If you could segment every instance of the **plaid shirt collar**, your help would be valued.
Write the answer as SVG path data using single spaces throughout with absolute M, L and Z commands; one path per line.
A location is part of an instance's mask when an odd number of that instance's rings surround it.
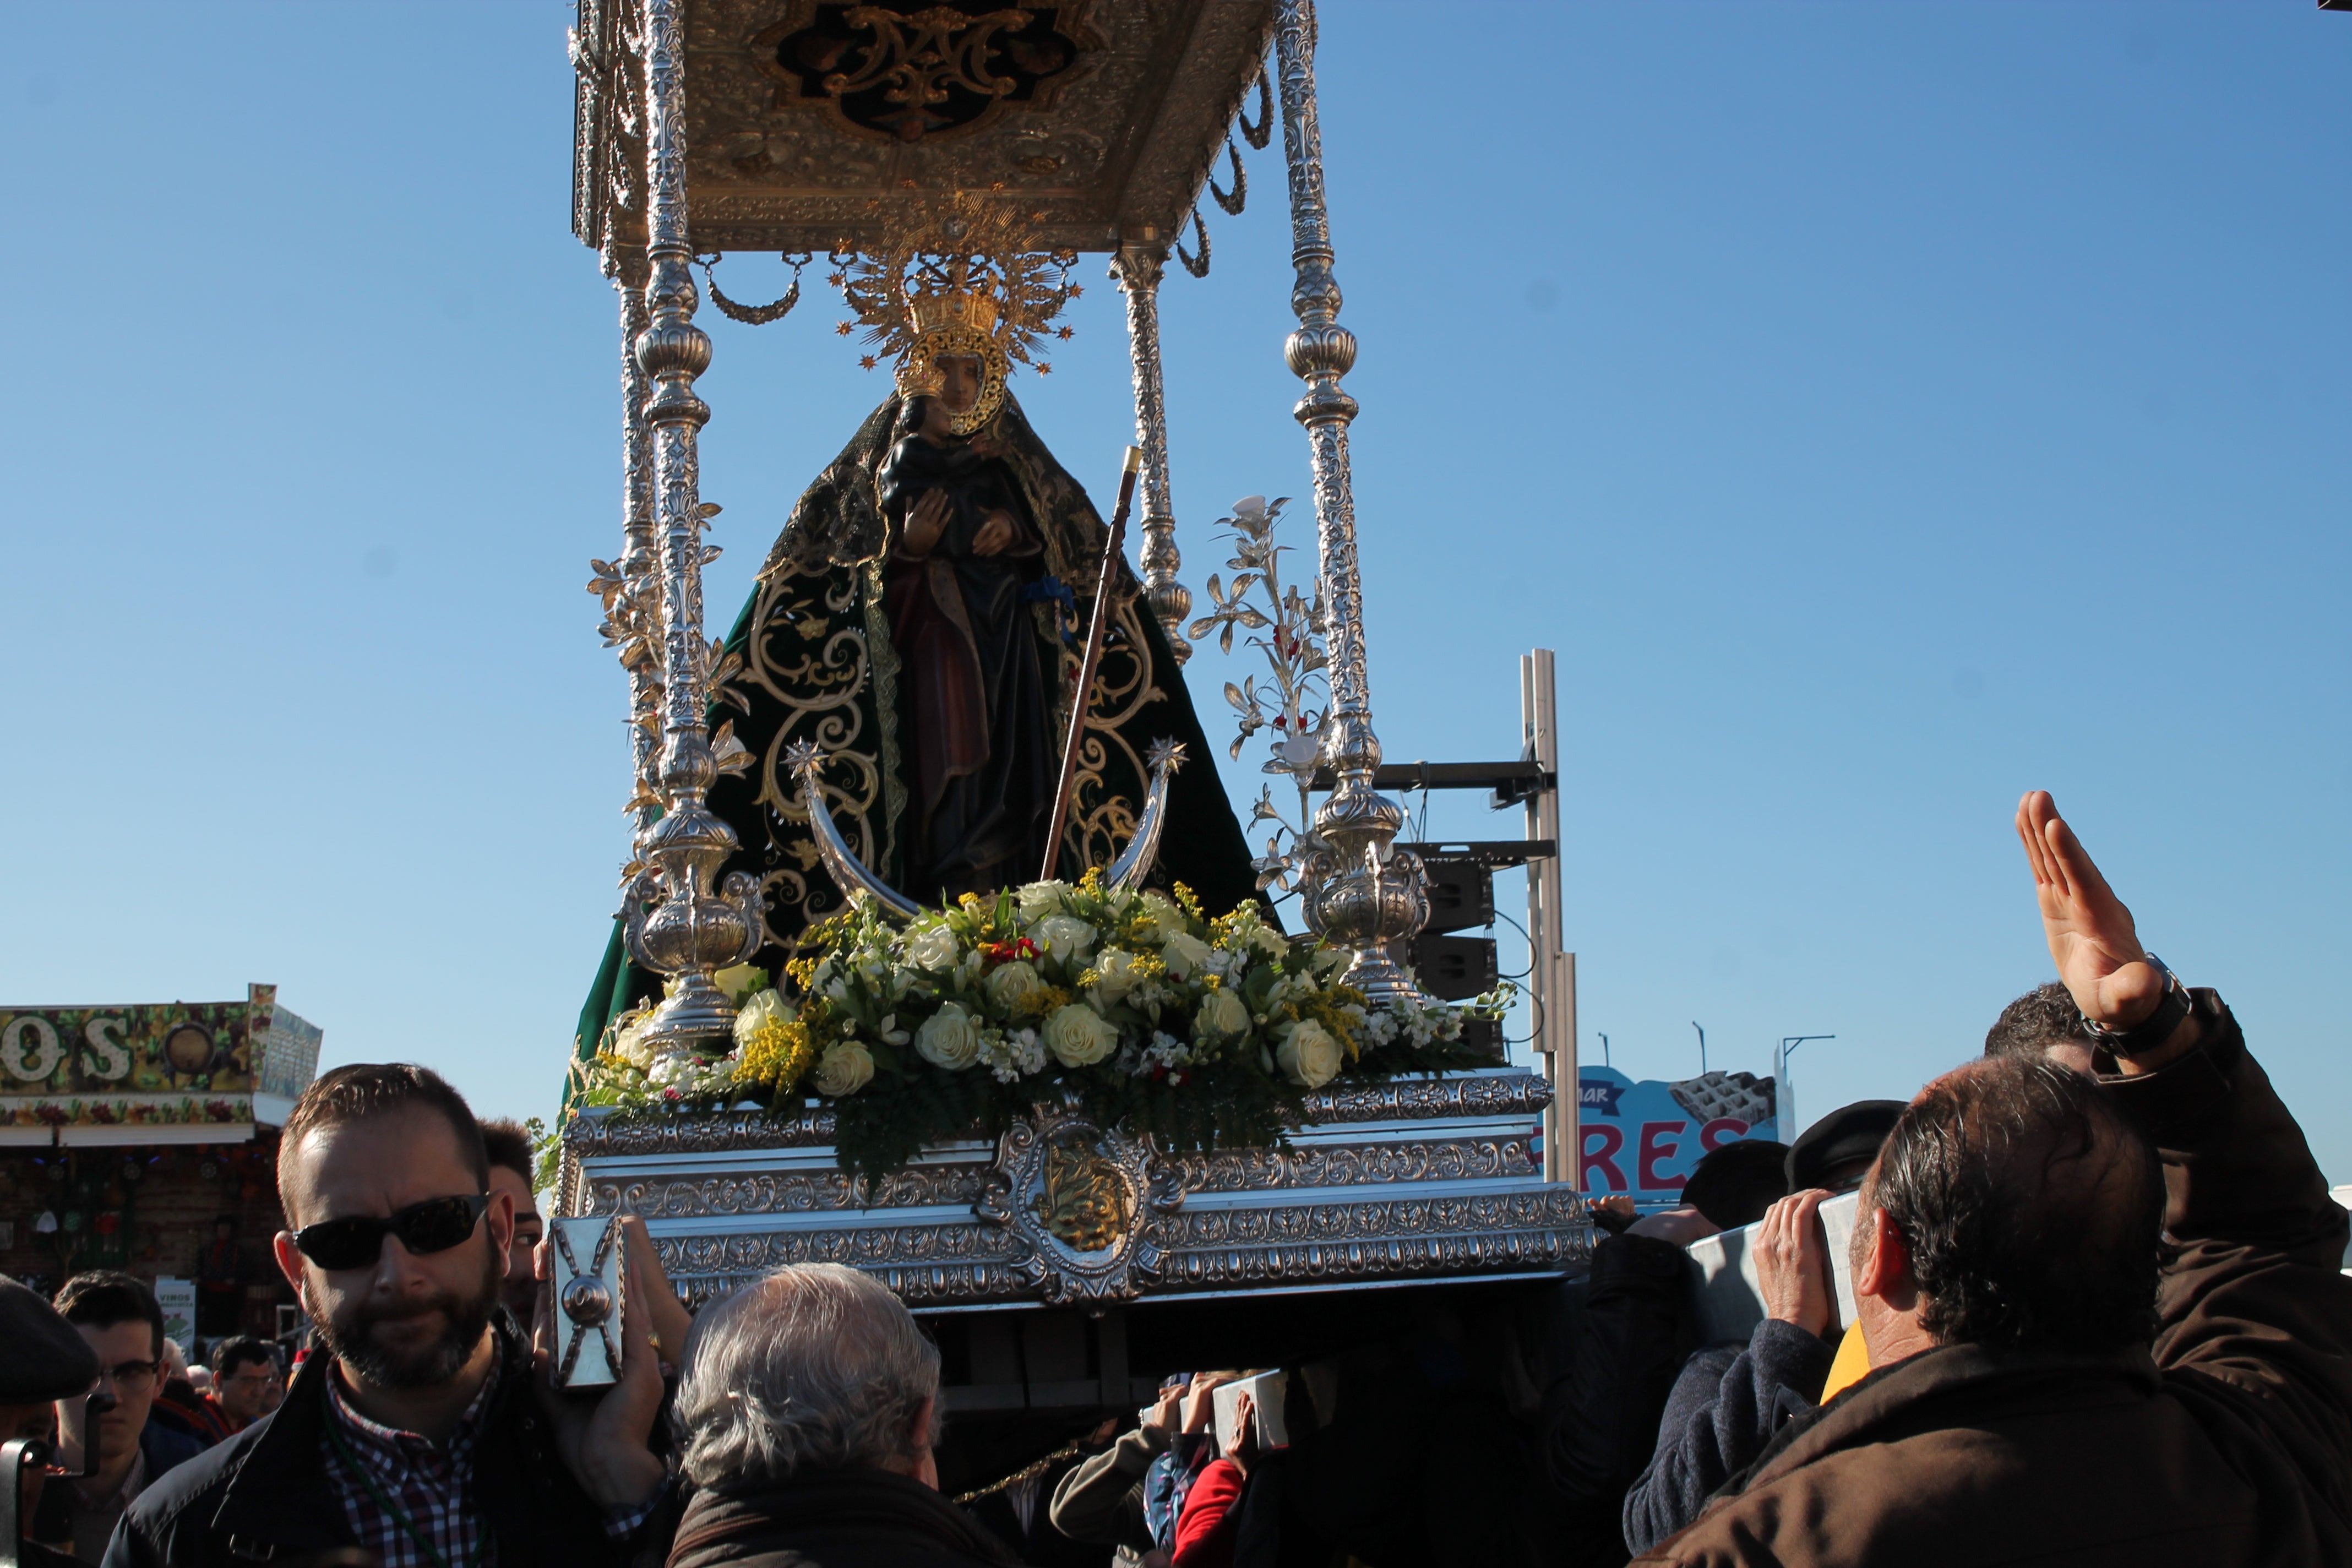
M 502 1378 L 502 1357 L 495 1357 L 484 1384 L 461 1415 L 446 1445 L 437 1447 L 420 1434 L 382 1425 L 353 1408 L 345 1396 L 340 1365 L 330 1365 L 326 1398 L 331 1438 L 326 1446 L 327 1474 L 360 1545 L 375 1553 L 385 1568 L 462 1568 L 488 1560 L 485 1530 L 474 1495 L 475 1458 Z M 354 1463 L 364 1474 L 352 1473 Z

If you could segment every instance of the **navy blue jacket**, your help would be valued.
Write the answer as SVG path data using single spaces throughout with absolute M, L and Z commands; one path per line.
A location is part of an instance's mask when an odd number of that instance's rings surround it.
M 1647 1551 L 1696 1520 L 1706 1502 L 1725 1481 L 1748 1466 L 1788 1422 L 1815 1409 L 1835 1355 L 1835 1344 L 1790 1323 L 1768 1319 L 1758 1325 L 1748 1346 L 1720 1345 L 1699 1350 L 1687 1361 L 1669 1397 L 1651 1463 L 1625 1495 L 1622 1521 L 1624 1542 L 1635 1555 Z

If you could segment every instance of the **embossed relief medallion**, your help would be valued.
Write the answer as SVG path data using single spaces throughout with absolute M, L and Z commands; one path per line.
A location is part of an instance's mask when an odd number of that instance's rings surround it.
M 1030 1121 L 1014 1125 L 1000 1141 L 998 1158 L 973 1211 L 984 1221 L 1008 1228 L 1026 1251 L 1017 1267 L 1049 1302 L 1070 1303 L 1131 1299 L 1157 1274 L 1163 1257 L 1163 1218 L 1181 1205 L 1182 1190 L 1175 1170 L 1161 1166 L 1149 1144 L 1118 1130 L 1106 1131 L 1071 1112 L 1042 1110 Z
M 1049 110 L 1059 89 L 1101 45 L 1084 23 L 1090 0 L 1014 8 L 976 0 L 877 0 L 874 3 L 802 2 L 782 21 L 754 36 L 750 47 L 761 71 L 777 82 L 777 110 L 805 107 L 829 112 L 845 127 L 866 136 L 908 142 L 974 132 L 1011 110 Z

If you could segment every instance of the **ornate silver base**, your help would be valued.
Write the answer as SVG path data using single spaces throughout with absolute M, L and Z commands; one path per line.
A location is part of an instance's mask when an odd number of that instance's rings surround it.
M 1504 1068 L 1318 1093 L 1288 1150 L 1234 1150 L 1163 1159 L 1146 1144 L 1060 1111 L 1045 1111 L 994 1145 L 978 1141 L 936 1147 L 866 1194 L 834 1163 L 831 1113 L 711 1112 L 619 1121 L 591 1111 L 568 1127 L 558 1209 L 564 1215 L 643 1214 L 674 1285 L 692 1302 L 721 1296 L 779 1264 L 835 1260 L 872 1271 L 919 1310 L 1038 1302 L 1099 1304 L 1577 1271 L 1589 1260 L 1592 1234 L 1575 1190 L 1542 1180 L 1536 1130 L 1551 1089 L 1525 1069 Z

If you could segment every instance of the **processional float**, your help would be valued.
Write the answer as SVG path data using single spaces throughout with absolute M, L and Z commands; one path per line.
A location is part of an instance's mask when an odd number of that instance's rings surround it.
M 1591 1235 L 1572 1185 L 1546 1179 L 1538 1136 L 1552 1085 L 1468 1047 L 1394 958 L 1428 912 L 1421 863 L 1395 844 L 1403 814 L 1378 791 L 1349 468 L 1352 362 L 1325 208 L 1311 0 L 1077 0 L 1024 10 L 911 0 L 580 0 L 574 228 L 598 252 L 621 300 L 624 548 L 594 583 L 628 676 L 635 790 L 621 931 L 584 1024 L 563 1148 L 562 1214 L 643 1214 L 674 1283 L 701 1300 L 783 1263 L 833 1259 L 873 1271 L 951 1337 L 950 1403 L 964 1409 L 1130 1404 L 1173 1350 L 1150 1348 L 1188 1299 L 1280 1298 L 1370 1285 L 1558 1277 L 1582 1265 Z M 1312 457 L 1318 592 L 1287 600 L 1328 692 L 1292 771 L 1327 792 L 1285 857 L 1260 858 L 1257 884 L 1291 877 L 1320 954 L 1274 932 L 1242 892 L 1229 913 L 1170 883 L 1162 859 L 1205 841 L 1169 823 L 1214 781 L 1204 761 L 1179 780 L 1185 735 L 1116 731 L 1076 629 L 1151 668 L 1160 719 L 1197 728 L 1177 669 L 1190 655 L 1162 397 L 1157 291 L 1167 259 L 1206 269 L 1202 195 L 1237 213 L 1247 195 L 1242 145 L 1267 146 L 1277 100 L 1291 218 L 1297 326 L 1284 345 Z M 1013 537 L 1035 545 L 1008 648 L 1040 626 L 1054 763 L 1091 758 L 1073 826 L 1001 895 L 909 883 L 936 823 L 905 803 L 921 773 L 908 582 L 940 583 L 942 543 L 920 559 L 914 510 L 879 502 L 902 460 L 1010 473 Z M 697 445 L 710 411 L 694 388 L 712 355 L 692 267 L 727 316 L 754 327 L 788 320 L 819 257 L 876 341 L 908 342 L 898 392 L 800 504 L 735 635 L 707 638 Z M 996 424 L 920 447 L 956 352 L 1001 381 L 1084 253 L 1108 253 L 1129 330 L 1142 540 L 1139 580 L 1011 404 Z M 1059 1378 L 1003 1370 L 978 1308 L 1081 1304 L 1084 1354 Z M 999 1110 L 918 1148 L 874 1107 L 901 1080 L 946 1105 Z M 729 299 L 713 267 L 755 250 L 793 266 L 793 291 L 768 306 Z M 725 695 L 763 660 L 771 688 L 838 669 L 826 694 L 723 716 Z M 1236 583 L 1192 629 L 1259 626 Z M 775 989 L 740 989 L 761 954 L 778 955 Z M 1013 232 L 989 252 L 965 228 Z

